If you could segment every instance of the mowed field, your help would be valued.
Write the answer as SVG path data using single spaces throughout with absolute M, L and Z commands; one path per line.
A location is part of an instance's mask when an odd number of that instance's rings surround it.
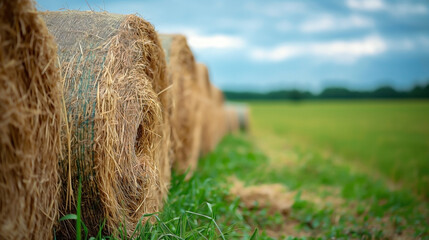
M 429 131 L 427 121 L 429 117 L 429 102 L 421 101 L 352 101 L 346 102 L 328 101 L 310 102 L 248 102 L 251 112 L 251 128 L 249 133 L 234 133 L 225 137 L 214 151 L 200 159 L 197 169 L 189 179 L 185 179 L 186 174 L 180 175 L 173 173 L 169 195 L 162 212 L 143 216 L 153 220 L 137 226 L 131 239 L 258 239 L 262 240 L 285 239 L 429 239 L 429 208 L 427 183 Z M 125 239 L 126 228 L 118 227 L 119 236 Z M 94 239 L 107 239 L 99 235 Z
M 285 103 L 277 102 L 270 102 L 250 103 L 252 114 L 252 131 L 256 138 L 264 139 L 264 144 L 268 144 L 273 137 L 281 138 L 288 144 L 312 151 L 316 150 L 345 164 L 349 164 L 355 169 L 385 180 L 393 187 L 409 189 L 415 194 L 427 199 L 429 198 L 429 101 L 393 101 L 323 101 L 289 102 Z
M 189 239 L 200 239 L 202 233 L 210 239 L 333 239 L 429 239 L 429 209 L 427 184 L 429 164 L 429 101 L 321 101 L 307 102 L 250 102 L 251 117 L 250 132 L 246 134 L 236 133 L 225 137 L 215 151 L 200 159 L 198 169 L 189 181 L 183 181 L 183 176 L 174 176 L 168 202 L 160 216 L 157 233 L 172 234 Z

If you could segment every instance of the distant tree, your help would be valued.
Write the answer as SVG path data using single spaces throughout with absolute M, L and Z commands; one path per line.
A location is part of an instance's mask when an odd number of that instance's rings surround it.
M 341 87 L 332 87 L 324 89 L 319 95 L 315 95 L 310 92 L 293 89 L 294 90 L 286 90 L 274 91 L 266 93 L 244 92 L 240 92 L 224 91 L 227 100 L 290 100 L 299 101 L 305 99 L 362 99 L 366 98 L 371 99 L 382 99 L 405 98 L 429 98 L 429 83 L 424 86 L 416 86 L 412 89 L 408 91 L 398 91 L 390 86 L 384 86 L 371 91 L 356 91 Z
M 296 101 L 298 101 L 302 99 L 303 97 L 303 96 L 302 92 L 301 92 L 297 90 L 292 90 L 290 93 L 290 99 Z
M 389 86 L 384 86 L 377 89 L 371 93 L 369 95 L 373 97 L 374 98 L 397 98 L 401 96 L 401 93 L 400 93 L 391 87 Z
M 327 88 L 321 92 L 318 97 L 324 99 L 345 99 L 354 98 L 358 97 L 358 94 L 345 88 L 337 87 L 333 87 L 331 88 Z
M 415 86 L 408 94 L 410 97 L 415 98 L 429 98 L 429 85 L 428 83 L 425 87 L 419 86 Z

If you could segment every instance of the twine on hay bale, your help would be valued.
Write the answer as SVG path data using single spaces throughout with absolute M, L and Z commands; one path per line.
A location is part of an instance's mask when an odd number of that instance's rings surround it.
M 198 101 L 198 95 L 200 91 L 196 76 L 195 62 L 194 57 L 188 45 L 185 37 L 181 35 L 175 35 L 159 34 L 166 55 L 168 75 L 172 84 L 172 93 L 173 105 L 171 109 L 170 122 L 172 129 L 171 135 L 172 143 L 174 165 L 177 170 L 182 173 L 189 169 L 189 173 L 193 172 L 197 166 L 200 149 L 201 125 L 202 126 L 200 105 Z
M 76 211 L 76 199 L 79 177 L 82 182 L 82 217 L 91 234 L 96 235 L 101 222 L 106 219 L 105 234 L 115 234 L 119 226 L 126 229 L 129 236 L 143 215 L 161 210 L 163 185 L 160 170 L 160 148 L 162 133 L 159 128 L 163 123 L 159 99 L 151 84 L 160 74 L 157 56 L 146 47 L 155 43 L 146 40 L 147 33 L 154 30 L 149 23 L 134 15 L 121 15 L 106 13 L 67 11 L 63 12 L 47 12 L 42 15 L 51 33 L 55 36 L 59 46 L 59 62 L 63 79 L 61 83 L 64 94 L 62 135 L 63 149 L 60 161 L 60 174 L 63 186 L 61 193 L 62 204 L 60 209 L 62 214 L 72 213 Z M 61 225 L 60 234 L 69 237 L 74 234 L 74 223 L 65 221 Z
M 38 15 L 32 1 L 26 0 L 0 1 L 0 173 L 0 239 L 53 239 L 53 228 L 58 216 L 58 188 L 57 159 L 60 149 L 59 133 L 60 129 L 60 96 L 58 84 L 60 77 L 59 72 L 55 65 L 56 57 L 56 49 L 53 38 L 49 33 L 44 23 Z

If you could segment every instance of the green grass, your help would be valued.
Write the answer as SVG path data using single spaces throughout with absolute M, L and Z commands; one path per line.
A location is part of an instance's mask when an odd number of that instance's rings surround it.
M 287 149 L 298 156 L 294 168 L 286 165 L 273 167 L 270 159 L 245 137 L 227 136 L 215 151 L 201 160 L 197 171 L 189 181 L 184 181 L 184 176 L 173 175 L 172 188 L 163 212 L 156 215 L 150 215 L 145 217 L 156 217 L 156 224 L 140 225 L 136 230 L 133 238 L 140 239 L 252 239 L 272 239 L 267 235 L 266 230 L 280 231 L 286 224 L 293 224 L 292 232 L 284 232 L 284 239 L 294 239 L 299 236 L 309 238 L 390 238 L 404 235 L 409 237 L 428 238 L 428 205 L 420 201 L 407 191 L 401 190 L 392 191 L 381 181 L 377 181 L 364 174 L 354 172 L 348 167 L 336 164 L 332 159 L 326 158 L 315 152 L 302 151 L 298 148 Z M 296 193 L 290 215 L 268 214 L 266 210 L 251 210 L 246 208 L 239 199 L 230 196 L 228 192 L 228 178 L 235 176 L 249 185 L 265 183 L 281 183 L 290 191 Z M 331 199 L 338 198 L 344 200 L 339 204 Z M 104 239 L 99 236 L 94 239 Z M 125 235 L 119 238 L 125 240 Z
M 249 143 L 241 138 L 227 137 L 220 145 L 216 151 L 201 159 L 199 168 L 189 180 L 185 181 L 185 175 L 177 175 L 173 173 L 169 199 L 161 213 L 149 214 L 142 218 L 155 218 L 155 224 L 139 224 L 131 239 L 251 239 L 271 239 L 264 233 L 258 234 L 255 224 L 251 226 L 250 222 L 256 222 L 263 219 L 269 224 L 278 219 L 263 213 L 251 211 L 241 207 L 239 199 L 229 196 L 227 180 L 238 168 L 260 166 L 266 158 L 260 153 L 255 151 Z M 79 213 L 66 215 L 60 221 L 76 221 L 80 224 Z M 83 239 L 114 239 L 114 236 L 99 236 L 88 238 L 85 233 Z M 120 228 L 118 239 L 126 239 L 125 230 Z M 76 239 L 81 239 L 79 234 Z M 81 224 L 85 230 L 84 223 Z
M 215 151 L 201 159 L 197 170 L 191 179 L 185 181 L 184 176 L 174 174 L 168 200 L 162 212 L 148 215 L 143 218 L 155 218 L 155 224 L 139 225 L 134 234 L 133 239 L 273 239 L 268 235 L 276 232 L 279 239 L 329 239 L 333 238 L 374 239 L 410 238 L 429 239 L 429 203 L 415 193 L 427 194 L 424 184 L 428 173 L 422 170 L 428 168 L 428 131 L 427 120 L 429 103 L 409 101 L 391 102 L 374 102 L 357 101 L 351 102 L 252 103 L 252 132 L 251 136 L 237 135 L 225 137 Z M 294 201 L 289 214 L 269 214 L 267 209 L 247 209 L 241 200 L 229 194 L 230 177 L 236 177 L 247 185 L 281 183 L 294 198 L 283 201 Z M 76 221 L 77 215 L 64 216 L 63 221 Z M 119 239 L 126 239 L 123 229 L 119 228 Z M 99 235 L 93 239 L 112 239 L 115 237 Z M 401 183 L 401 187 L 390 182 Z
M 380 174 L 398 184 L 411 189 L 419 195 L 429 199 L 429 101 L 323 101 L 313 102 L 309 101 L 294 103 L 251 103 L 253 130 L 258 137 L 263 138 L 270 135 L 275 135 L 282 138 L 287 138 L 290 143 L 311 148 L 326 151 L 341 157 L 362 169 L 369 169 Z

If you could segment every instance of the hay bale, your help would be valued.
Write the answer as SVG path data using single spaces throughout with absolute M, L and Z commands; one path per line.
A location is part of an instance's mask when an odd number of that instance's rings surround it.
M 58 216 L 57 192 L 58 188 L 57 159 L 60 149 L 59 133 L 60 129 L 60 96 L 58 84 L 60 77 L 59 72 L 55 65 L 56 55 L 56 48 L 52 37 L 33 6 L 33 2 L 28 0 L 0 1 L 0 137 L 0 239 L 53 239 L 53 228 Z
M 249 131 L 249 107 L 244 104 L 236 104 L 238 103 L 230 104 L 232 103 L 225 105 L 225 109 L 227 118 L 228 132 L 235 132 L 239 130 L 245 132 Z
M 206 154 L 214 150 L 222 137 L 224 136 L 227 130 L 227 121 L 224 108 L 224 99 L 223 94 L 220 89 L 211 84 L 209 80 L 207 80 L 206 86 L 208 90 L 207 98 L 207 102 L 204 108 L 204 116 L 209 116 L 203 121 L 202 134 L 202 153 Z M 208 75 L 206 78 L 208 79 Z
M 171 135 L 174 164 L 175 168 L 180 172 L 184 172 L 189 169 L 191 174 L 196 168 L 199 156 L 201 131 L 201 106 L 198 101 L 198 96 L 200 91 L 196 76 L 195 59 L 188 45 L 185 37 L 181 35 L 175 35 L 159 34 L 166 56 L 168 71 L 168 76 L 172 84 L 172 92 L 173 106 L 171 109 L 170 122 L 172 129 Z
M 236 110 L 238 114 L 239 128 L 242 131 L 246 132 L 250 131 L 250 118 L 249 107 L 245 105 L 236 105 Z
M 222 91 L 218 88 L 214 86 L 213 85 L 211 89 L 212 93 L 213 111 L 213 118 L 214 122 L 213 123 L 214 127 L 212 131 L 213 141 L 215 141 L 211 144 L 215 147 L 225 135 L 227 132 L 227 120 L 225 111 L 224 106 L 225 99 Z
M 205 65 L 201 63 L 196 63 L 197 79 L 201 90 L 198 99 L 201 105 L 201 113 L 202 117 L 201 119 L 202 123 L 201 128 L 201 135 L 200 154 L 204 155 L 208 153 L 213 150 L 213 143 L 212 136 L 213 129 L 212 131 L 213 126 L 211 116 L 212 118 L 212 111 L 213 105 L 211 99 L 211 86 L 208 69 Z
M 227 132 L 229 133 L 233 133 L 237 132 L 240 128 L 240 124 L 239 115 L 237 110 L 235 106 L 228 104 L 229 105 L 225 105 L 225 114 L 226 118 Z
M 144 48 L 143 55 L 145 53 L 146 63 L 149 67 L 146 68 L 148 76 L 151 81 L 153 88 L 159 99 L 161 107 L 163 120 L 157 132 L 162 136 L 158 151 L 155 152 L 160 156 L 154 157 L 160 161 L 161 186 L 162 194 L 163 198 L 166 199 L 170 185 L 173 156 L 171 148 L 171 129 L 170 118 L 173 106 L 172 87 L 172 79 L 167 76 L 167 66 L 164 51 L 157 33 L 150 23 L 144 22 L 146 26 L 143 28 L 144 32 Z
M 163 185 L 160 170 L 160 145 L 163 132 L 159 128 L 163 123 L 159 99 L 151 84 L 161 75 L 156 57 L 148 46 L 152 47 L 154 43 L 146 39 L 148 32 L 153 32 L 153 28 L 149 23 L 134 15 L 121 15 L 105 13 L 66 11 L 64 12 L 47 12 L 42 15 L 51 33 L 55 36 L 59 47 L 59 61 L 63 79 L 61 83 L 64 94 L 62 137 L 63 147 L 60 162 L 60 174 L 63 185 L 61 193 L 62 204 L 60 209 L 62 214 L 72 213 L 76 211 L 76 199 L 79 177 L 82 182 L 82 217 L 91 234 L 96 234 L 102 221 L 106 219 L 105 234 L 115 234 L 119 225 L 127 229 L 128 236 L 132 233 L 143 214 L 160 211 Z M 64 222 L 61 226 L 61 236 L 70 238 L 75 232 L 72 222 Z

